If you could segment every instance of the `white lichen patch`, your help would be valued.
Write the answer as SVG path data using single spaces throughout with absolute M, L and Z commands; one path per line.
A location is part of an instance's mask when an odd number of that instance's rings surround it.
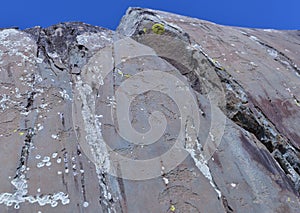
M 10 96 L 6 95 L 8 94 L 4 94 L 0 96 L 1 97 L 0 102 L 0 106 L 2 110 L 9 109 L 9 105 L 6 103 L 10 101 Z
M 276 50 L 272 49 L 267 49 L 268 54 L 273 58 L 276 58 L 278 56 L 278 52 Z
M 40 64 L 43 63 L 43 59 L 41 58 L 36 58 L 36 63 Z
M 27 116 L 28 115 L 31 113 L 31 110 L 27 111 L 21 111 L 20 114 L 23 115 Z
M 238 184 L 234 183 L 229 184 L 234 188 L 237 186 L 237 185 Z
M 44 162 L 40 162 L 38 163 L 37 164 L 37 168 L 41 168 L 45 166 L 45 163 Z
M 63 159 L 59 158 L 55 161 L 59 164 L 60 164 L 62 160 Z
M 23 174 L 11 181 L 11 183 L 15 188 L 15 192 L 13 193 L 6 192 L 0 194 L 0 204 L 3 204 L 7 206 L 11 206 L 14 205 L 15 209 L 19 208 L 21 203 L 28 202 L 34 204 L 32 203 L 37 203 L 41 206 L 47 205 L 48 204 L 52 206 L 50 207 L 54 207 L 58 205 L 60 200 L 63 205 L 69 204 L 68 203 L 70 202 L 69 195 L 62 192 L 58 192 L 51 195 L 42 195 L 44 196 L 38 195 L 40 194 L 34 196 L 30 195 L 28 195 L 28 182 L 26 179 L 24 174 Z M 20 173 L 24 172 L 25 168 L 26 167 L 22 168 L 21 167 Z
M 36 60 L 35 52 L 36 50 L 36 45 L 34 41 L 24 33 L 20 31 L 13 29 L 7 29 L 0 31 L 0 50 L 3 49 L 5 50 L 5 54 L 1 52 L 0 57 L 0 61 L 5 63 L 9 63 L 6 61 L 2 59 L 6 56 L 10 57 L 14 56 L 18 56 L 18 59 L 14 62 L 21 63 L 28 63 L 35 64 Z
M 47 104 L 41 106 L 37 109 L 32 110 L 26 109 L 26 98 L 35 100 L 37 96 L 41 96 L 44 91 L 41 89 L 35 87 L 44 80 L 40 75 L 36 74 L 35 75 L 36 63 L 42 62 L 42 59 L 36 59 L 36 42 L 27 36 L 27 34 L 13 29 L 0 31 L 0 60 L 3 64 L 1 65 L 5 66 L 9 63 L 12 64 L 11 69 L 16 81 L 19 81 L 20 87 L 10 88 L 9 95 L 5 95 L 3 91 L 0 96 L 0 109 L 7 109 L 12 107 L 19 108 L 21 115 L 29 116 L 35 113 L 37 119 L 39 115 L 39 110 L 41 111 L 47 107 Z M 17 177 L 11 180 L 11 184 L 15 187 L 12 192 L 5 192 L 0 194 L 0 204 L 4 204 L 7 206 L 14 206 L 18 209 L 23 202 L 36 203 L 41 206 L 48 204 L 53 207 L 59 205 L 60 203 L 64 205 L 70 202 L 68 194 L 61 192 L 50 194 L 46 192 L 41 195 L 39 187 L 36 191 L 40 194 L 34 195 L 28 195 L 28 186 L 30 182 L 30 178 L 25 176 L 29 168 L 25 167 L 17 171 Z M 39 168 L 51 166 L 51 157 L 55 158 L 57 153 L 50 153 L 50 157 L 48 156 L 43 157 L 40 155 L 36 155 L 35 158 L 37 160 L 36 165 Z M 41 131 L 44 127 L 40 124 L 35 123 L 34 132 Z M 70 99 L 63 91 L 63 99 Z M 22 132 L 18 132 L 20 136 L 25 137 L 26 133 Z M 12 99 L 20 99 L 23 98 L 24 100 L 15 101 Z M 25 104 L 21 104 L 21 101 Z M 33 146 L 29 148 L 35 148 Z
M 263 31 L 267 32 L 278 33 L 280 31 L 273 29 L 263 29 Z
M 89 85 L 85 84 L 81 80 L 76 83 L 76 89 L 78 90 L 80 97 L 82 101 L 82 114 L 86 135 L 85 140 L 86 138 L 87 143 L 91 146 L 94 156 L 90 156 L 105 170 L 110 167 L 109 162 L 109 155 L 106 147 L 106 143 L 104 141 L 102 136 L 101 125 L 99 121 L 95 116 L 94 108 L 95 104 L 95 98 L 92 94 L 92 89 Z M 113 100 L 113 98 L 108 98 L 108 100 Z
M 44 103 L 46 104 L 41 104 L 38 106 L 42 109 L 46 109 L 46 108 L 48 105 L 48 103 Z
M 163 177 L 163 180 L 166 186 L 167 185 L 169 184 L 169 180 L 165 177 Z
M 59 91 L 59 92 L 61 96 L 64 100 L 68 100 L 72 101 L 72 100 L 69 95 L 65 89 L 61 90 L 63 91 Z
M 85 208 L 89 206 L 89 203 L 85 201 L 83 204 L 83 208 L 84 206 Z
M 4 91 L 1 95 L 0 93 L 0 110 L 5 111 L 3 110 L 9 109 L 16 106 L 18 106 L 20 107 L 18 107 L 20 111 L 24 112 L 24 110 L 23 106 L 20 106 L 20 103 L 20 102 L 13 100 L 13 97 L 15 97 L 8 94 L 5 94 Z M 11 95 L 15 94 L 15 92 L 10 88 L 1 87 L 8 90 L 12 90 L 10 92 Z
M 37 163 L 37 168 L 41 168 L 45 166 L 48 167 L 49 167 L 53 164 L 49 161 L 52 159 L 48 156 L 44 156 L 42 160 L 40 160 L 42 161 Z M 42 158 L 39 154 L 38 156 L 37 154 L 36 159 L 40 159 Z M 57 155 L 57 153 L 53 153 L 52 156 L 52 157 Z
M 48 156 L 44 156 L 43 160 L 41 161 L 45 163 L 46 163 L 50 161 L 50 157 Z
M 113 107 L 111 108 L 116 108 L 116 100 L 114 96 L 108 96 L 107 99 L 107 103 L 108 101 L 107 106 Z
M 104 198 L 107 205 L 112 198 L 112 197 L 105 179 L 102 175 L 110 171 L 110 165 L 109 154 L 104 140 L 102 135 L 101 124 L 100 119 L 96 117 L 95 108 L 96 98 L 91 87 L 85 83 L 78 76 L 76 84 L 76 89 L 80 98 L 81 106 L 81 114 L 83 121 L 83 125 L 85 133 L 85 141 L 90 148 L 92 156 L 89 156 L 93 161 L 95 163 L 98 180 Z M 108 208 L 109 212 L 115 212 L 116 210 L 112 206 Z
M 210 132 L 209 133 L 211 140 L 211 141 L 215 141 L 215 139 L 214 135 Z
M 51 137 L 56 140 L 60 137 L 59 136 L 55 134 L 52 134 Z
M 198 140 L 195 131 L 192 127 L 194 126 L 192 125 L 187 125 L 186 128 L 185 135 L 186 141 L 185 148 L 190 154 L 196 166 L 203 175 L 208 179 L 210 184 L 216 192 L 218 196 L 220 199 L 222 195 L 220 190 L 217 187 L 214 182 L 208 166 L 208 163 L 203 155 L 201 150 L 202 146 Z
M 56 158 L 58 155 L 58 153 L 56 152 L 54 152 L 51 157 L 54 158 Z
M 257 37 L 251 35 L 249 38 L 251 40 L 257 42 L 259 41 Z
M 35 128 L 36 133 L 37 132 L 43 130 L 45 128 L 39 123 L 38 123 Z
M 258 66 L 255 62 L 251 61 L 249 64 L 254 67 L 257 67 Z
M 112 41 L 111 37 L 104 32 L 98 33 L 94 33 L 86 32 L 82 34 L 77 36 L 76 39 L 78 44 L 85 46 L 89 49 L 92 50 L 96 50 L 104 47 L 107 43 L 111 43 Z
M 58 52 L 57 54 L 56 52 L 51 53 L 49 52 L 47 53 L 49 57 L 50 56 L 52 58 L 59 58 Z
M 88 67 L 88 72 L 91 73 L 97 73 L 97 77 L 95 74 L 92 75 L 93 79 L 98 79 L 99 86 L 100 85 L 104 85 L 104 79 L 102 75 L 101 74 L 102 65 L 98 65 L 100 66 L 92 66 Z

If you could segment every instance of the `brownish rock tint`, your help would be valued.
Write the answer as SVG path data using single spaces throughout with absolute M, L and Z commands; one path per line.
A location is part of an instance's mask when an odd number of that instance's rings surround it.
M 39 27 L 24 30 L 0 29 L 0 152 L 1 167 L 0 178 L 0 212 L 183 212 L 299 212 L 300 172 L 300 66 L 300 31 L 287 31 L 252 29 L 222 26 L 209 22 L 154 10 L 129 7 L 116 32 L 82 23 L 62 23 L 44 29 Z

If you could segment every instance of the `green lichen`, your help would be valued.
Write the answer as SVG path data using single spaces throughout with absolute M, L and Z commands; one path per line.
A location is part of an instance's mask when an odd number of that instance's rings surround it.
M 157 34 L 162 35 L 165 31 L 164 25 L 159 23 L 157 23 L 152 26 L 152 31 Z

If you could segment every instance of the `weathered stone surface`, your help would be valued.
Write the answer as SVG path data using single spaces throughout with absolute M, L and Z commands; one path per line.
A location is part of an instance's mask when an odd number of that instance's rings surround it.
M 0 179 L 0 212 L 163 212 L 299 212 L 300 170 L 300 108 L 299 31 L 262 30 L 220 26 L 209 22 L 154 10 L 129 8 L 115 32 L 81 23 L 63 23 L 44 29 L 37 27 L 22 31 L 15 29 L 0 29 L 0 152 L 1 166 Z

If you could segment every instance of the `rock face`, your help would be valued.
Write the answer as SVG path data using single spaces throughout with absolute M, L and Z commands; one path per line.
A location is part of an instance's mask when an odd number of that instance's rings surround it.
M 0 179 L 0 212 L 193 212 L 299 212 L 300 172 L 300 71 L 300 31 L 263 30 L 221 26 L 213 23 L 163 12 L 138 8 L 129 8 L 115 32 L 81 23 L 64 23 L 45 28 L 36 27 L 22 31 L 14 29 L 0 29 L 0 152 L 1 166 Z

